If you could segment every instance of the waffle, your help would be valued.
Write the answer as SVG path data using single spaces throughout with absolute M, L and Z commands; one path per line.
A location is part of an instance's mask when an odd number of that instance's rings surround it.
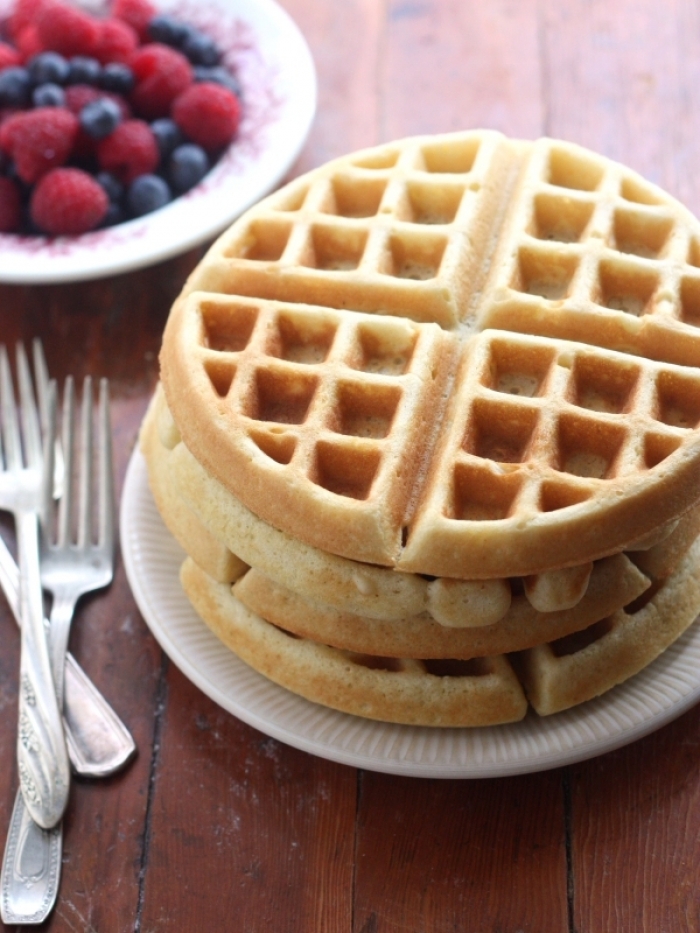
M 649 576 L 659 579 L 670 576 L 674 571 L 694 541 L 700 534 L 700 507 L 695 507 L 680 520 L 669 535 L 662 541 L 645 550 L 630 550 L 629 556 L 641 570 Z
M 188 557 L 181 568 L 182 585 L 196 612 L 223 643 L 249 665 L 273 681 L 315 702 L 371 719 L 429 726 L 472 726 L 493 725 L 519 720 L 525 715 L 527 704 L 522 688 L 508 660 L 503 656 L 487 659 L 462 662 L 432 662 L 362 655 L 342 651 L 288 634 L 247 610 L 226 585 L 214 582 Z
M 522 593 L 515 595 L 508 611 L 502 619 L 489 626 L 453 628 L 440 624 L 427 612 L 406 619 L 374 620 L 319 604 L 275 583 L 255 569 L 249 569 L 236 580 L 232 592 L 248 609 L 284 630 L 303 638 L 362 654 L 394 656 L 404 658 L 467 659 L 522 650 L 584 629 L 637 599 L 650 587 L 650 580 L 635 568 L 631 561 L 621 554 L 606 558 L 596 563 L 585 595 L 573 609 L 545 612 L 536 611 Z
M 288 588 L 309 600 L 344 612 L 376 619 L 401 620 L 426 612 L 443 626 L 455 627 L 492 625 L 507 615 L 511 605 L 511 580 L 463 581 L 441 578 L 430 581 L 420 576 L 369 566 L 331 555 L 301 544 L 257 519 L 205 472 L 183 445 L 168 412 L 161 391 L 156 392 L 141 432 L 141 447 L 147 461 L 151 488 L 166 525 L 183 547 L 209 575 L 221 582 L 233 582 L 249 564 L 283 589 Z M 586 592 L 592 565 L 588 564 L 566 570 L 553 571 L 522 580 L 526 597 L 540 612 L 556 612 L 574 607 Z M 199 528 L 193 528 L 193 519 L 199 518 Z
M 637 673 L 654 660 L 692 624 L 700 611 L 700 578 L 696 572 L 700 555 L 700 540 L 696 540 L 675 572 L 643 596 L 637 604 L 615 612 L 583 632 L 532 648 L 516 657 L 515 664 L 531 705 L 541 715 L 549 715 L 577 705 L 599 695 Z
M 216 243 L 193 274 L 167 322 L 161 357 L 163 384 L 175 423 L 194 458 L 254 515 L 308 546 L 355 561 L 440 577 L 469 580 L 532 576 L 590 562 L 622 550 L 692 509 L 700 488 L 700 321 L 700 225 L 675 200 L 624 167 L 562 141 L 515 142 L 488 131 L 404 140 L 337 160 L 295 181 L 251 209 Z
M 358 716 L 392 722 L 436 726 L 484 726 L 520 720 L 525 714 L 527 705 L 521 681 L 531 704 L 543 717 L 598 696 L 642 670 L 676 639 L 692 622 L 700 609 L 700 581 L 695 572 L 700 552 L 700 542 L 696 542 L 675 574 L 644 595 L 639 603 L 596 623 L 577 636 L 514 655 L 498 655 L 466 661 L 405 659 L 344 651 L 307 639 L 293 637 L 245 608 L 228 586 L 214 582 L 188 557 L 181 568 L 181 582 L 195 610 L 221 641 L 253 668 L 280 685 L 308 699 Z

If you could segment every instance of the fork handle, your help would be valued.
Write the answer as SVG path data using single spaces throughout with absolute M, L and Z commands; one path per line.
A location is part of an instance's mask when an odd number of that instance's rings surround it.
M 74 591 L 65 592 L 58 586 L 54 591 L 54 598 L 49 621 L 49 638 L 51 663 L 58 702 L 64 709 L 64 716 L 73 728 L 66 737 L 69 751 L 74 759 L 80 761 L 84 771 L 89 765 L 93 777 L 112 772 L 115 758 L 120 761 L 128 748 L 130 757 L 135 748 L 132 738 L 115 715 L 108 717 L 109 706 L 100 721 L 76 720 L 70 716 L 81 708 L 84 701 L 89 701 L 88 692 L 92 686 L 84 674 L 82 684 L 76 675 L 75 663 L 69 664 L 68 643 L 76 602 Z M 70 685 L 72 693 L 70 704 L 66 704 L 68 683 L 67 676 L 70 671 L 73 676 Z
M 105 698 L 95 686 L 70 652 L 66 654 L 65 671 L 63 720 L 69 756 L 74 770 L 79 775 L 95 778 L 109 776 L 122 768 L 136 754 L 136 745 L 129 731 Z M 0 536 L 0 584 L 16 621 L 20 625 L 19 588 L 19 569 L 4 541 Z M 46 630 L 49 623 L 44 620 Z
M 62 830 L 60 825 L 50 830 L 43 829 L 36 825 L 28 813 L 22 794 L 18 789 L 8 831 L 0 879 L 0 915 L 5 925 L 35 925 L 43 923 L 51 913 L 57 897 L 61 874 Z
M 20 786 L 27 809 L 35 822 L 44 829 L 50 829 L 60 821 L 67 804 L 70 782 L 70 768 L 60 712 L 54 685 L 44 624 L 38 552 L 38 524 L 36 512 L 16 512 L 16 520 L 20 573 L 21 652 L 20 657 L 19 721 L 17 751 Z

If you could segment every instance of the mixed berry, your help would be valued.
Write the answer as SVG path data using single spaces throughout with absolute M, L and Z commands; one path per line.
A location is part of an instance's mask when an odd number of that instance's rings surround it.
M 221 51 L 208 35 L 172 16 L 158 13 L 148 0 L 113 0 L 107 18 L 96 18 L 62 0 L 18 0 L 11 14 L 0 26 L 0 233 L 75 235 L 128 220 L 159 209 L 200 182 L 236 136 L 241 116 L 241 91 L 235 75 L 223 65 Z

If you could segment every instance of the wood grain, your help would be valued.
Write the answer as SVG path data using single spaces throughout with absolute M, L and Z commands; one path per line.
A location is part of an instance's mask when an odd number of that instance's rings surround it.
M 355 933 L 393 933 L 400 930 L 453 931 L 514 930 L 530 933 L 567 930 L 567 876 L 562 787 L 558 772 L 543 775 L 478 781 L 442 781 L 410 779 L 363 773 L 359 803 L 355 893 Z
M 350 930 L 356 783 L 355 771 L 285 747 L 248 727 L 208 701 L 172 666 L 167 672 L 167 693 L 158 740 L 157 765 L 148 824 L 142 929 L 275 930 L 280 932 Z
M 676 722 L 627 748 L 573 767 L 519 777 L 477 781 L 420 780 L 357 770 L 318 759 L 268 738 L 216 707 L 165 658 L 138 612 L 120 561 L 112 588 L 83 602 L 71 642 L 74 652 L 134 733 L 140 754 L 125 772 L 106 781 L 76 781 L 65 823 L 65 856 L 59 905 L 45 928 L 55 933 L 157 933 L 182 930 L 253 933 L 519 933 L 700 933 L 700 709 L 691 710 Z M 483 126 L 528 139 L 547 134 L 573 140 L 626 162 L 700 212 L 700 6 L 687 0 L 569 0 L 280 0 L 308 39 L 319 75 L 319 114 L 291 176 L 349 151 L 407 135 Z M 34 287 L 0 285 L 0 343 L 42 337 L 53 375 L 93 373 L 111 378 L 116 461 L 119 489 L 158 373 L 159 340 L 171 304 L 203 249 L 146 269 L 94 282 Z M 16 786 L 14 755 L 19 640 L 7 610 L 2 604 L 0 670 L 0 804 L 8 817 Z

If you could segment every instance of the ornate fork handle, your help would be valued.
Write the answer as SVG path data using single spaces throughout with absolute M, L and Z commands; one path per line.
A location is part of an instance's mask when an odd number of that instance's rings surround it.
M 22 635 L 20 665 L 19 724 L 17 747 L 20 786 L 27 809 L 35 822 L 44 829 L 50 829 L 59 822 L 67 804 L 70 784 L 70 768 L 44 628 L 38 553 L 38 524 L 36 512 L 16 511 L 16 520 L 20 573 L 20 604 L 22 624 Z
M 63 712 L 66 741 L 71 762 L 76 773 L 83 776 L 95 778 L 110 776 L 124 766 L 136 754 L 136 746 L 132 736 L 114 710 L 88 677 L 70 652 L 66 656 Z M 20 620 L 19 593 L 19 570 L 8 548 L 0 536 L 0 587 L 4 592 L 11 610 L 18 624 Z M 45 629 L 49 625 L 45 619 Z

